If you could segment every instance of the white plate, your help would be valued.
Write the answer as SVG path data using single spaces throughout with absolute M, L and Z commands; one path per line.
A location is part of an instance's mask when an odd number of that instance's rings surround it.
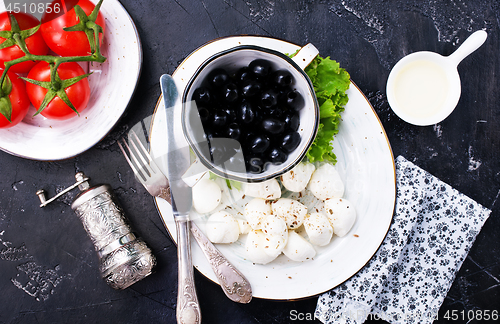
M 112 129 L 124 112 L 132 96 L 139 78 L 142 62 L 142 49 L 136 28 L 131 18 L 121 4 L 116 0 L 105 0 L 100 8 L 106 22 L 102 48 L 103 55 L 107 57 L 106 62 L 88 64 L 87 69 L 94 72 L 89 78 L 91 97 L 87 108 L 77 117 L 64 121 L 55 121 L 46 119 L 40 115 L 32 117 L 36 109 L 32 106 L 24 120 L 19 124 L 9 129 L 0 129 L 0 149 L 13 155 L 36 160 L 60 160 L 75 156 L 89 149 L 102 139 Z
M 245 259 L 244 243 L 247 235 L 241 236 L 237 242 L 229 245 L 216 245 L 219 249 L 249 280 L 252 286 L 254 297 L 279 300 L 297 299 L 316 295 L 339 285 L 360 270 L 372 257 L 382 242 L 389 228 L 392 218 L 395 201 L 395 169 L 393 155 L 385 132 L 376 114 L 365 96 L 352 82 L 348 91 L 349 101 L 343 114 L 339 132 L 334 141 L 334 152 L 338 158 L 337 167 L 346 185 L 345 197 L 354 204 L 358 216 L 354 226 L 347 236 L 333 239 L 327 247 L 317 248 L 317 254 L 313 260 L 305 262 L 294 262 L 282 255 L 268 265 L 257 265 Z M 176 70 L 173 76 L 181 92 L 199 64 L 216 52 L 242 44 L 249 44 L 267 47 L 286 53 L 293 53 L 300 47 L 288 42 L 271 38 L 251 36 L 239 36 L 219 39 L 204 46 L 193 52 Z M 163 100 L 161 96 L 152 119 L 150 139 L 152 153 L 162 170 L 166 171 L 166 136 Z M 217 283 L 217 279 L 196 243 L 192 242 L 192 253 L 194 266 L 204 275 Z M 158 209 L 171 236 L 176 240 L 176 232 L 170 205 L 161 199 L 155 199 Z M 207 217 L 199 217 L 193 212 L 192 219 L 204 230 L 203 222 Z

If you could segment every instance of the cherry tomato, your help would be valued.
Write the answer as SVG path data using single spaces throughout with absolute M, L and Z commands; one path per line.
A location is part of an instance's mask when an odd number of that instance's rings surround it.
M 85 78 L 66 88 L 65 92 L 68 98 L 78 112 L 82 112 L 87 106 L 90 96 L 90 86 L 87 78 Z M 65 120 L 78 115 L 60 98 L 56 95 L 41 113 L 45 117 L 50 119 Z M 85 74 L 84 71 L 78 63 L 74 62 L 67 62 L 60 65 L 57 72 L 61 80 L 70 79 Z M 30 100 L 34 107 L 38 110 L 48 90 L 40 86 L 27 82 L 26 89 Z M 46 82 L 50 81 L 50 67 L 47 62 L 41 61 L 30 70 L 27 78 Z
M 41 31 L 44 39 L 49 48 L 57 54 L 63 56 L 86 56 L 92 53 L 87 36 L 83 31 L 64 31 L 62 28 L 71 27 L 77 24 L 79 20 L 74 8 L 70 8 L 72 9 L 61 15 L 59 10 L 53 10 L 49 13 L 47 10 L 42 19 Z M 86 14 L 90 15 L 95 6 L 90 0 L 79 0 L 76 4 L 81 7 Z M 105 21 L 100 11 L 95 22 L 105 30 Z M 61 0 L 55 0 L 49 5 L 53 8 L 61 8 L 65 9 Z M 99 35 L 99 42 L 102 43 L 102 32 Z
M 10 80 L 12 84 L 12 89 L 8 97 L 10 100 L 12 108 L 11 118 L 11 122 L 8 121 L 6 117 L 0 114 L 0 128 L 9 128 L 14 126 L 21 122 L 26 115 L 28 111 L 30 103 L 26 90 L 24 82 L 14 73 L 13 74 L 10 70 L 7 72 L 7 76 Z M 4 72 L 0 69 L 0 74 Z
M 40 55 L 44 55 L 48 53 L 48 48 L 44 41 L 39 29 L 35 34 L 25 39 L 26 44 L 28 49 L 31 54 Z M 16 45 L 14 45 L 0 50 L 0 67 L 4 69 L 4 62 L 13 60 L 25 56 L 24 52 Z M 27 30 L 40 24 L 39 20 L 32 15 L 21 12 L 17 13 L 11 13 L 16 19 L 21 30 Z M 37 63 L 34 61 L 26 61 L 12 66 L 9 71 L 17 73 L 26 73 Z M 0 31 L 11 31 L 11 24 L 10 17 L 8 12 L 4 12 L 0 14 Z M 5 39 L 0 37 L 0 43 L 5 41 Z

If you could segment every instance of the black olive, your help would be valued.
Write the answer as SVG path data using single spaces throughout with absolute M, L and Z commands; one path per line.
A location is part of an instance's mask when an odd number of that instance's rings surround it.
M 221 87 L 228 82 L 229 82 L 230 78 L 227 72 L 222 68 L 216 68 L 209 73 L 207 77 L 209 84 L 217 88 Z
M 301 138 L 298 132 L 290 132 L 285 134 L 282 138 L 280 145 L 282 150 L 286 153 L 290 153 L 296 149 L 300 143 Z
M 275 118 L 267 118 L 262 120 L 261 125 L 262 129 L 268 133 L 274 135 L 279 134 L 283 132 L 285 128 L 285 123 Z
M 264 162 L 262 158 L 255 156 L 250 158 L 246 161 L 246 163 L 247 171 L 253 173 L 262 173 L 264 170 Z
M 260 93 L 261 89 L 261 84 L 258 82 L 254 80 L 249 79 L 242 82 L 241 85 L 240 89 L 242 96 L 246 98 L 250 98 L 255 96 Z
M 253 122 L 256 117 L 256 112 L 254 106 L 248 101 L 243 100 L 237 110 L 237 119 L 241 122 L 245 124 L 249 124 Z
M 278 101 L 278 95 L 274 90 L 270 89 L 269 90 L 263 91 L 261 95 L 261 103 L 264 108 L 270 108 L 276 106 L 276 105 Z
M 198 107 L 198 114 L 199 112 L 200 119 L 203 125 L 205 126 L 209 124 L 210 116 L 210 111 L 206 107 L 200 106 L 202 107 Z
M 285 110 L 281 107 L 278 105 L 270 108 L 263 108 L 262 110 L 265 116 L 267 116 L 275 118 L 282 119 L 284 118 Z
M 227 152 L 224 146 L 211 146 L 210 149 L 211 161 L 217 165 L 223 164 L 229 157 Z
M 212 139 L 221 137 L 223 134 L 224 129 L 222 128 L 210 128 L 209 130 L 212 134 Z
M 210 90 L 206 87 L 200 87 L 195 90 L 193 94 L 193 98 L 192 98 L 197 104 L 198 105 L 209 104 L 212 100 L 212 94 Z
M 287 70 L 278 70 L 272 74 L 271 81 L 273 84 L 279 87 L 285 87 L 289 86 L 293 83 L 294 79 L 291 73 Z
M 271 73 L 272 67 L 270 62 L 264 59 L 256 59 L 249 64 L 249 68 L 252 73 L 258 78 L 264 78 L 268 76 Z
M 222 109 L 216 109 L 212 117 L 212 124 L 214 128 L 218 128 L 226 126 L 226 125 L 228 121 L 228 115 L 226 111 Z
M 210 154 L 210 160 L 215 163 L 215 161 L 219 161 L 220 159 L 223 154 L 223 152 L 221 152 L 221 148 L 214 146 L 210 146 L 209 150 Z
M 240 137 L 240 141 L 242 145 L 245 149 L 248 149 L 248 145 L 247 144 L 250 140 L 256 133 L 256 130 L 251 128 L 249 129 L 241 128 L 242 133 Z
M 277 148 L 271 148 L 268 152 L 267 156 L 269 161 L 274 164 L 279 164 L 283 163 L 287 160 L 288 156 L 286 153 L 281 150 Z
M 239 139 L 241 135 L 241 130 L 240 126 L 236 123 L 230 123 L 228 127 L 226 133 L 226 135 L 230 138 L 237 140 L 239 140 Z
M 228 159 L 224 164 L 224 166 L 227 170 L 237 172 L 245 172 L 246 168 L 244 159 L 243 158 L 242 154 L 236 154 Z
M 223 109 L 227 114 L 227 124 L 229 124 L 235 122 L 237 118 L 237 114 L 235 110 L 231 107 Z
M 204 127 L 205 135 L 206 136 L 204 136 L 206 140 L 210 142 L 214 137 L 212 130 L 210 128 Z
M 236 141 L 229 139 L 222 138 L 213 139 L 210 143 L 210 153 L 212 162 L 218 165 L 222 165 L 238 152 L 240 149 L 240 144 Z
M 264 135 L 253 135 L 247 139 L 247 141 L 246 145 L 250 152 L 255 153 L 263 153 L 267 150 L 270 145 L 270 141 L 268 137 Z
M 304 99 L 301 94 L 298 91 L 294 90 L 289 92 L 286 95 L 286 102 L 287 106 L 291 108 L 296 111 L 297 111 L 301 110 L 304 106 Z
M 225 84 L 222 88 L 222 96 L 226 102 L 231 103 L 233 103 L 237 101 L 239 97 L 238 89 L 236 85 L 233 82 Z
M 289 130 L 296 131 L 297 131 L 300 124 L 300 118 L 298 114 L 297 113 L 293 113 L 289 112 L 284 115 L 284 119 L 283 119 L 285 124 L 285 128 Z
M 236 72 L 235 77 L 234 76 L 236 82 L 240 82 L 248 80 L 253 79 L 253 77 L 248 67 L 242 67 Z

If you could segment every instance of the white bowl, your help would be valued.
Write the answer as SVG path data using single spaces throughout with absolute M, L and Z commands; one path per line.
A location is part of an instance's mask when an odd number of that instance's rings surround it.
M 102 47 L 102 54 L 108 58 L 105 63 L 82 63 L 84 69 L 94 72 L 89 78 L 91 96 L 87 108 L 77 116 L 66 121 L 51 120 L 39 115 L 32 117 L 36 110 L 32 105 L 21 123 L 9 129 L 0 129 L 0 149 L 13 155 L 34 160 L 51 161 L 71 158 L 89 149 L 105 137 L 118 121 L 124 112 L 136 88 L 142 65 L 142 51 L 138 33 L 132 20 L 123 6 L 116 0 L 105 0 L 102 5 L 100 10 L 105 19 L 106 25 Z
M 202 164 L 211 171 L 222 177 L 244 182 L 258 182 L 277 177 L 291 169 L 304 158 L 317 133 L 319 122 L 319 109 L 312 83 L 303 69 L 317 55 L 317 50 L 310 44 L 303 48 L 314 49 L 313 55 L 307 55 L 305 59 L 299 54 L 294 60 L 279 52 L 266 48 L 248 45 L 239 46 L 217 53 L 202 63 L 189 82 L 183 95 L 183 128 L 185 136 L 193 150 Z M 303 96 L 305 103 L 304 108 L 299 111 L 300 123 L 298 131 L 301 137 L 300 145 L 290 154 L 285 162 L 279 165 L 268 163 L 261 173 L 248 173 L 243 165 L 229 168 L 215 164 L 206 156 L 208 147 L 207 143 L 196 105 L 192 99 L 194 91 L 202 85 L 207 75 L 216 68 L 223 68 L 230 74 L 245 66 L 256 59 L 267 59 L 273 66 L 273 70 L 282 69 L 290 71 L 295 81 L 293 87 Z

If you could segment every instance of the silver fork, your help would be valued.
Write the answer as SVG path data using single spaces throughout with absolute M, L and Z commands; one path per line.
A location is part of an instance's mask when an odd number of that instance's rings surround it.
M 198 228 L 194 222 L 191 222 L 191 231 L 195 239 L 203 252 L 214 272 L 224 292 L 231 300 L 241 303 L 249 303 L 252 298 L 252 290 L 250 284 L 243 274 L 230 263 L 226 258 L 208 239 L 202 231 Z M 118 142 L 119 146 L 127 161 L 133 170 L 139 180 L 152 195 L 166 200 L 171 204 L 171 195 L 168 181 L 151 157 L 139 139 L 135 132 L 131 131 L 129 137 L 130 147 L 124 139 L 122 140 L 130 155 L 130 159 L 119 140 Z
M 130 155 L 130 159 L 119 140 L 118 144 L 126 160 L 141 183 L 152 196 L 162 198 L 171 204 L 171 195 L 169 183 L 167 178 L 160 170 L 149 154 L 144 146 L 134 131 L 129 131 L 129 141 L 133 149 L 133 151 L 124 138 L 122 140 Z
M 178 289 L 176 315 L 178 323 L 187 324 L 201 324 L 201 312 L 195 288 L 193 268 L 191 256 L 189 233 L 189 223 L 188 214 L 190 206 L 190 200 L 185 207 L 183 203 L 181 210 L 176 209 L 177 201 L 174 199 L 173 209 L 173 213 L 177 231 L 178 280 Z M 172 200 L 169 183 L 166 177 L 159 169 L 135 133 L 132 130 L 129 134 L 129 145 L 125 139 L 121 139 L 130 154 L 130 159 L 119 140 L 118 142 L 119 146 L 127 161 L 133 170 L 137 178 L 151 195 L 162 198 L 170 202 Z M 190 192 L 184 193 L 190 197 Z M 166 221 L 164 218 L 164 223 L 166 227 Z

